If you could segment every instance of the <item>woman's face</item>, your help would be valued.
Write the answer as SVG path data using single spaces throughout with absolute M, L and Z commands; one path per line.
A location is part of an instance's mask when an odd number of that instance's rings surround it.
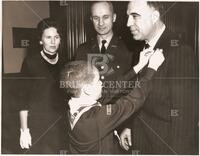
M 57 29 L 53 27 L 50 27 L 46 29 L 43 32 L 42 37 L 40 43 L 41 44 L 43 45 L 44 52 L 45 50 L 46 52 L 51 54 L 55 54 L 57 50 L 59 47 L 59 45 L 61 40 L 60 36 L 57 31 Z

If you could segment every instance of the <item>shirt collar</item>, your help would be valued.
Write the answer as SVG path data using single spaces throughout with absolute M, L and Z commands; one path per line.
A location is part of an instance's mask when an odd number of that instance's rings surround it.
M 147 43 L 151 46 L 150 47 L 154 48 L 160 37 L 164 31 L 166 27 L 165 25 L 161 27 L 161 28 L 153 38 L 148 42 L 145 43 Z
M 73 114 L 81 107 L 85 107 L 83 106 L 87 107 L 92 105 L 96 103 L 97 103 L 97 101 L 92 99 L 86 98 L 72 98 L 69 100 L 69 104 L 68 102 L 70 109 L 70 113 Z
M 99 36 L 97 36 L 98 46 L 99 44 L 99 49 L 101 49 L 102 44 L 102 40 L 106 40 L 105 46 L 106 48 L 107 49 L 111 40 L 113 36 L 113 34 L 111 35 L 106 38 L 102 38 Z

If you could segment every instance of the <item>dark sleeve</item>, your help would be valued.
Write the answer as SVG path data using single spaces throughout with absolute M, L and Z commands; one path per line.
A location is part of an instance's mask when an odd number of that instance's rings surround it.
M 146 72 L 145 76 L 141 79 L 139 85 L 132 90 L 127 96 L 122 97 L 118 100 L 117 100 L 115 104 L 111 105 L 103 105 L 97 114 L 97 122 L 100 128 L 100 134 L 102 137 L 119 126 L 119 125 L 127 119 L 142 106 L 148 94 L 151 87 L 150 79 L 151 80 L 155 72 L 154 70 L 149 68 Z
M 170 102 L 172 105 L 171 115 L 172 123 L 172 146 L 177 153 L 178 154 L 197 154 L 198 152 L 198 109 L 199 111 L 198 104 L 198 71 L 196 70 L 196 66 L 197 62 L 193 51 L 188 47 L 184 46 L 184 47 L 179 48 L 179 50 L 172 53 L 172 58 L 170 58 L 172 62 L 170 64 L 171 66 L 169 70 L 171 73 L 170 88 Z
M 28 110 L 29 108 L 29 100 L 31 92 L 31 90 L 33 83 L 33 79 L 30 77 L 32 77 L 31 73 L 31 69 L 29 68 L 30 66 L 29 64 L 31 63 L 28 58 L 25 58 L 22 65 L 21 71 L 20 88 L 19 90 L 20 94 L 20 98 L 19 111 L 22 110 Z
M 109 90 L 108 88 L 105 96 L 104 97 L 104 101 L 102 101 L 106 104 L 112 101 L 114 101 L 113 99 L 120 96 L 120 92 L 126 91 L 126 88 L 109 88 Z M 122 76 L 118 77 L 116 81 L 120 81 L 121 80 L 125 81 L 129 81 L 133 79 L 133 78 L 137 76 L 137 75 L 133 69 L 133 68 L 130 70 L 124 75 L 120 75 Z

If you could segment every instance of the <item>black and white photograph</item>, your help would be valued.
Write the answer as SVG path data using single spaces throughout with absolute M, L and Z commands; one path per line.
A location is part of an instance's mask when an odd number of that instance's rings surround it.
M 14 1 L 2 0 L 2 49 L 1 106 L 1 154 L 21 154 L 25 155 L 34 154 L 41 155 L 45 154 L 64 155 L 80 155 L 84 154 L 103 155 L 199 155 L 199 1 L 156 1 L 152 0 L 108 1 L 38 0 L 40 1 L 20 0 Z

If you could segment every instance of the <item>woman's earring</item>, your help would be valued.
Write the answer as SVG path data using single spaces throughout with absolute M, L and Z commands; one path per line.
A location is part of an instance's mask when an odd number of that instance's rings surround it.
M 43 43 L 42 41 L 39 42 L 41 46 Z

